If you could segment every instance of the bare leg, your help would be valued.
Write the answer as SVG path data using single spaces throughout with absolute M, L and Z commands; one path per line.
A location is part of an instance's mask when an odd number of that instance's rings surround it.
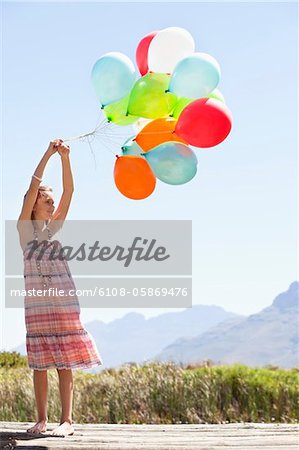
M 32 427 L 28 429 L 27 428 L 27 432 L 34 433 L 38 433 L 45 432 L 47 428 L 47 419 L 48 421 L 47 412 L 47 401 L 48 385 L 47 370 L 38 371 L 40 370 L 34 370 L 33 374 L 33 378 L 35 395 L 37 410 L 37 416 L 38 414 L 37 423 Z
M 52 434 L 56 435 L 63 436 L 69 435 L 74 433 L 74 429 L 72 425 L 72 412 L 73 390 L 73 375 L 71 369 L 57 369 L 59 377 L 59 386 L 60 394 L 62 409 L 60 421 L 60 425 L 53 430 Z

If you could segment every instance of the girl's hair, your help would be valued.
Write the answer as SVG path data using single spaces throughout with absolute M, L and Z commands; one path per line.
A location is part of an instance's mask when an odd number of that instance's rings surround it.
M 43 195 L 44 192 L 49 191 L 53 192 L 53 189 L 49 186 L 44 185 L 40 185 L 38 189 L 38 193 L 36 201 L 37 201 L 38 198 Z M 34 220 L 34 213 L 32 210 L 31 219 L 32 220 Z M 25 200 L 26 196 L 28 192 L 29 191 L 27 191 L 24 196 L 24 199 L 22 200 Z

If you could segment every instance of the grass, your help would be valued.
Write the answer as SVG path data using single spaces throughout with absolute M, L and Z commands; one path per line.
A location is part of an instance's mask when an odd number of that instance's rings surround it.
M 129 423 L 142 424 L 213 423 L 244 422 L 266 422 L 295 423 L 299 415 L 299 372 L 297 368 L 287 370 L 275 367 L 254 368 L 239 364 L 219 366 L 208 364 L 183 368 L 172 363 L 148 363 L 141 366 L 134 364 L 128 364 L 116 369 L 107 369 L 96 374 L 87 373 L 81 370 L 74 371 L 74 391 L 73 420 L 78 423 Z M 35 403 L 31 369 L 26 367 L 0 365 L 0 421 L 34 421 L 36 417 Z M 60 404 L 58 384 L 58 376 L 55 370 L 48 370 L 49 384 L 48 411 L 49 421 L 58 421 L 60 416 Z

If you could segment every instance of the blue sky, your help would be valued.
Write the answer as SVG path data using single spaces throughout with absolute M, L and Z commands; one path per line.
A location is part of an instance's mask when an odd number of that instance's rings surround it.
M 211 149 L 196 150 L 199 163 L 197 177 L 183 186 L 171 186 L 159 182 L 153 195 L 141 202 L 135 202 L 122 196 L 115 187 L 113 177 L 114 153 L 120 153 L 116 145 L 99 140 L 93 143 L 96 165 L 87 143 L 74 142 L 71 147 L 71 158 L 75 183 L 75 192 L 68 219 L 193 219 L 193 303 L 218 305 L 241 314 L 251 314 L 269 305 L 276 294 L 286 289 L 297 277 L 296 193 L 297 171 L 296 149 L 297 137 L 296 131 L 297 59 L 296 37 L 297 5 L 292 3 L 91 3 L 9 3 L 3 5 L 2 137 L 2 205 L 3 219 L 16 219 L 31 176 L 50 139 L 58 137 L 65 138 L 92 130 L 101 114 L 90 80 L 90 70 L 101 54 L 111 51 L 121 51 L 133 60 L 138 42 L 148 32 L 170 26 L 181 26 L 193 34 L 197 50 L 211 54 L 221 64 L 222 78 L 219 86 L 233 115 L 234 120 L 232 132 L 225 142 Z M 23 310 L 7 310 L 2 306 L 2 348 L 10 348 L 24 341 L 25 334 Z M 61 192 L 61 179 L 59 158 L 52 159 L 46 169 L 44 181 L 53 187 L 57 199 Z M 126 310 L 83 309 L 81 315 L 83 322 L 95 319 L 110 321 L 125 314 Z M 148 317 L 164 310 L 139 310 Z M 133 135 L 129 127 L 125 134 Z

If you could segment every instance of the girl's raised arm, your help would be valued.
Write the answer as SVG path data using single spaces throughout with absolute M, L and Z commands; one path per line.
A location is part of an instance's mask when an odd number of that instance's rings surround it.
M 31 218 L 32 210 L 37 198 L 39 185 L 42 180 L 43 173 L 47 163 L 49 159 L 53 154 L 57 152 L 58 146 L 62 140 L 58 139 L 57 140 L 51 141 L 45 153 L 39 163 L 32 177 L 30 185 L 25 197 L 20 215 L 18 221 L 18 225 L 20 220 L 30 220 Z
M 69 156 L 70 150 L 69 146 L 61 143 L 58 147 L 58 152 L 61 157 L 62 166 L 62 170 L 63 192 L 59 204 L 56 210 L 53 215 L 52 221 L 58 221 L 59 225 L 53 225 L 56 229 L 52 232 L 57 231 L 56 228 L 60 228 L 67 215 L 71 201 L 74 189 L 73 179 Z

